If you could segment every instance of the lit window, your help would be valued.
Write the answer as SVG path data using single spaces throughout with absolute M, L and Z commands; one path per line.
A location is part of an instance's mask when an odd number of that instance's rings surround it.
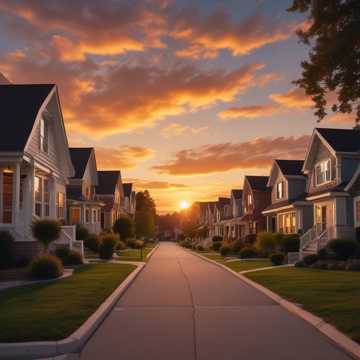
M 49 180 L 47 179 L 43 179 L 44 199 L 44 216 L 48 217 L 49 215 L 50 217 L 50 197 L 49 184 Z
M 40 149 L 45 152 L 48 152 L 48 126 L 47 121 L 46 121 L 43 119 L 41 119 L 40 124 Z
M 43 195 L 42 184 L 42 180 L 40 177 L 36 176 L 35 177 L 34 181 L 35 193 L 35 215 L 39 217 L 43 216 L 42 215 L 42 209 Z
M 80 208 L 71 208 L 70 211 L 70 220 L 71 224 L 78 224 L 80 223 L 81 213 Z
M 360 223 L 360 200 L 357 200 L 356 203 L 355 212 L 356 210 L 356 222 L 359 223 Z
M 329 182 L 331 179 L 331 163 L 330 159 L 323 161 L 317 165 L 316 164 L 315 171 L 315 179 L 316 185 L 320 185 L 324 183 Z
M 276 198 L 278 199 L 282 199 L 284 196 L 284 182 L 282 181 L 276 184 Z
M 1 222 L 5 224 L 11 224 L 12 222 L 12 215 L 13 193 L 13 172 L 11 171 L 4 171 L 2 174 L 2 217 Z
M 63 193 L 59 192 L 57 194 L 56 200 L 57 216 L 59 219 L 63 219 L 65 215 L 65 198 Z

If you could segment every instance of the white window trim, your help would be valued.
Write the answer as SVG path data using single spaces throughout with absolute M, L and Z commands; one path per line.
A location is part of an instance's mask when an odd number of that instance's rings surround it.
M 316 187 L 321 186 L 326 184 L 331 183 L 332 175 L 332 163 L 331 158 L 327 158 L 327 159 L 317 162 L 314 167 L 314 183 Z M 330 179 L 325 181 L 321 183 L 318 183 L 317 180 L 317 170 L 316 172 L 317 167 L 321 166 L 322 163 L 326 163 L 324 162 L 329 162 L 330 165 L 329 166 Z
M 282 181 L 277 182 L 275 187 L 276 199 L 276 200 L 280 200 L 284 198 L 285 196 L 285 181 L 281 180 Z M 282 184 L 281 188 L 282 192 L 281 196 L 279 198 L 278 193 L 278 185 L 279 185 Z
M 34 185 L 35 183 L 35 179 L 37 176 L 40 180 L 42 184 L 41 189 L 42 193 L 41 194 L 41 214 L 39 217 L 36 213 L 36 203 L 37 203 L 35 195 L 36 191 L 34 187 L 34 205 L 33 214 L 36 219 L 48 218 L 51 217 L 51 195 L 50 182 L 50 178 L 41 175 L 35 174 L 34 179 Z M 44 198 L 45 193 L 44 180 L 47 180 L 49 188 L 48 187 L 49 197 L 48 203 L 45 203 L 45 196 Z M 45 205 L 48 204 L 49 208 L 49 214 L 45 216 Z
M 296 234 L 298 230 L 298 221 L 297 212 L 295 211 L 289 211 L 291 212 L 286 212 L 278 214 L 277 215 L 276 224 L 277 230 L 276 228 L 277 232 L 280 232 L 280 217 L 284 216 L 284 222 L 282 230 L 283 230 L 282 233 L 285 234 Z M 289 215 L 290 217 L 290 222 L 291 222 L 292 216 L 293 213 L 295 221 L 294 228 L 294 232 L 285 232 L 286 227 L 285 220 L 286 215 Z M 290 224 L 290 231 L 291 229 L 291 223 Z
M 0 224 L 2 228 L 8 227 L 10 228 L 14 226 L 14 189 L 16 192 L 15 187 L 15 174 L 13 171 L 13 185 L 12 183 L 13 188 L 12 209 L 12 216 L 11 223 L 4 223 L 2 222 L 3 214 L 3 197 L 4 193 L 3 188 L 3 174 L 4 168 L 1 168 L 0 171 Z

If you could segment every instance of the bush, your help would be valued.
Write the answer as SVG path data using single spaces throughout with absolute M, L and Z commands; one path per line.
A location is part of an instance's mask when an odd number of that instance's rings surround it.
M 360 261 L 358 260 L 356 261 L 351 261 L 351 262 L 347 264 L 346 269 L 350 271 L 360 271 Z
M 319 259 L 321 260 L 325 260 L 329 258 L 329 253 L 327 249 L 328 248 L 323 248 L 319 250 L 317 254 Z
M 15 260 L 13 250 L 14 236 L 13 238 L 12 234 L 7 231 L 0 231 L 0 269 L 2 268 L 6 268 L 10 267 L 15 264 Z
M 77 224 L 76 227 L 76 239 L 79 240 L 83 240 L 85 244 L 85 242 L 90 235 L 90 233 L 86 227 L 80 224 Z
M 298 234 L 291 234 L 287 235 L 282 235 L 279 239 L 282 251 L 286 254 L 289 252 L 298 252 L 300 247 L 300 239 Z
M 248 246 L 252 246 L 256 241 L 256 234 L 247 234 L 244 239 L 244 243 Z
M 55 256 L 49 255 L 45 255 L 33 261 L 30 265 L 29 272 L 31 277 L 37 279 L 51 279 L 60 277 L 63 273 L 63 266 L 60 260 Z
M 59 221 L 50 219 L 42 219 L 35 221 L 32 225 L 32 234 L 38 241 L 42 243 L 46 251 L 51 243 L 59 238 L 61 230 L 61 227 Z
M 118 241 L 118 237 L 114 235 L 108 234 L 109 235 L 104 235 L 101 240 L 101 244 L 99 248 L 99 255 L 101 259 L 105 259 L 107 260 L 112 258 L 115 249 Z
M 360 244 L 360 227 L 356 227 L 355 231 L 356 235 L 356 239 Z
M 232 252 L 236 254 L 240 252 L 240 251 L 243 247 L 244 246 L 241 240 L 236 240 L 231 244 L 231 248 Z
M 99 236 L 98 236 L 95 234 L 90 234 L 83 240 L 84 242 L 84 246 L 88 249 L 92 251 L 97 252 L 99 251 L 100 243 L 101 242 Z
M 267 255 L 273 252 L 277 247 L 277 234 L 268 232 L 262 232 L 257 234 L 257 236 L 255 244 L 256 249 L 260 250 L 260 251 L 265 253 Z
M 214 251 L 219 251 L 222 245 L 222 243 L 218 241 L 217 241 L 213 243 L 212 248 Z
M 274 253 L 270 256 L 270 260 L 272 263 L 272 264 L 276 266 L 281 265 L 283 264 L 285 257 L 285 255 L 284 254 L 279 252 L 280 253 Z
M 226 244 L 222 244 L 220 248 L 220 253 L 222 256 L 226 256 L 231 252 L 231 248 L 230 245 Z
M 117 242 L 116 250 L 125 250 L 127 247 L 125 243 L 126 242 L 124 242 L 120 240 Z
M 336 255 L 336 259 L 339 260 L 346 260 L 348 259 L 356 252 L 358 245 L 355 241 L 351 240 L 343 239 L 337 239 L 330 241 L 330 242 L 328 246 Z
M 135 240 L 133 246 L 134 249 L 139 249 L 143 248 L 145 243 L 143 242 L 145 241 L 139 240 Z
M 295 263 L 295 267 L 302 268 L 306 267 L 305 263 L 303 262 L 305 261 L 299 261 Z
M 258 253 L 256 249 L 251 247 L 244 247 L 239 253 L 239 257 L 244 259 L 247 258 L 254 258 L 258 256 Z
M 69 247 L 65 246 L 60 246 L 56 248 L 55 252 L 55 256 L 56 256 L 61 260 L 63 264 L 65 264 L 66 258 L 69 256 L 70 252 L 70 251 Z
M 222 236 L 213 236 L 212 239 L 213 242 L 222 242 L 223 240 Z
M 310 254 L 306 256 L 305 256 L 303 260 L 306 265 L 308 266 L 312 265 L 318 261 L 319 260 L 318 255 L 314 254 Z
M 68 255 L 65 259 L 65 262 L 63 262 L 64 265 L 69 266 L 75 265 L 79 265 L 83 264 L 83 258 L 79 252 L 74 250 L 71 250 Z
M 201 245 L 197 245 L 196 250 L 199 251 L 205 251 L 205 248 Z
M 132 219 L 127 216 L 123 216 L 118 219 L 115 222 L 113 226 L 113 231 L 118 234 L 119 234 L 120 239 L 125 241 L 128 239 L 133 237 L 135 232 L 134 227 L 134 223 Z

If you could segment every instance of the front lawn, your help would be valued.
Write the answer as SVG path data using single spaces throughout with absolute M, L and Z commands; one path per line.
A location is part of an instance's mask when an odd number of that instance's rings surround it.
M 143 256 L 141 260 L 141 250 L 139 249 L 126 249 L 122 251 L 118 251 L 117 253 L 118 257 L 117 256 L 116 260 L 125 261 L 146 261 L 146 257 L 151 251 L 154 247 L 155 245 L 150 244 L 152 245 L 146 245 L 146 247 L 142 250 Z
M 266 259 L 252 260 L 243 260 L 225 261 L 224 257 L 220 255 L 204 255 L 210 259 L 220 263 L 224 265 L 237 272 L 256 269 L 266 267 L 273 266 L 270 261 Z
M 327 271 L 314 269 L 292 268 L 280 268 L 269 271 L 262 271 L 245 274 L 248 278 L 261 284 L 291 301 L 302 305 L 307 310 L 322 318 L 335 326 L 341 331 L 349 335 L 351 338 L 360 343 L 360 272 L 340 271 Z
M 48 283 L 31 285 L 0 291 L 0 342 L 13 342 L 59 340 L 65 338 L 75 331 L 136 267 L 132 265 L 122 264 L 98 264 L 96 265 L 86 265 L 77 269 L 72 277 Z

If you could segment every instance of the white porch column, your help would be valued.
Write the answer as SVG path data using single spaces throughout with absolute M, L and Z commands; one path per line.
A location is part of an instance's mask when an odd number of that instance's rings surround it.
M 304 230 L 303 221 L 303 214 L 304 208 L 300 208 L 296 210 L 296 232 L 298 233 L 300 229 Z

